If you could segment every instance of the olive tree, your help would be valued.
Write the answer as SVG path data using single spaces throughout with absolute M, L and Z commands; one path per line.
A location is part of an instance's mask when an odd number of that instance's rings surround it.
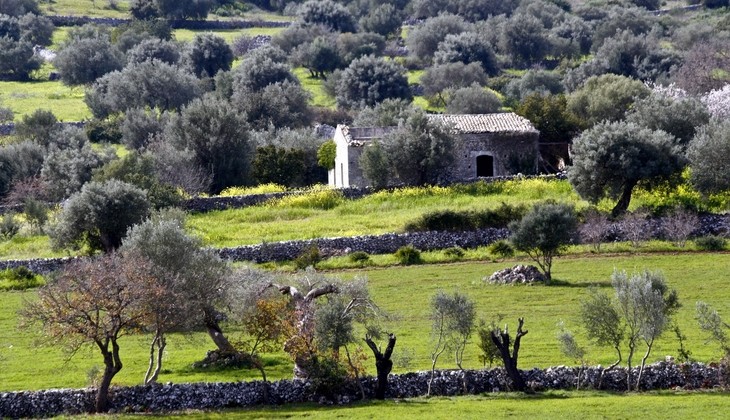
M 446 351 L 453 351 L 456 364 L 463 374 L 464 370 L 462 365 L 464 351 L 473 331 L 475 323 L 476 311 L 474 302 L 465 295 L 456 292 L 451 296 L 440 290 L 431 298 L 431 311 L 430 316 L 432 322 L 431 338 L 432 342 L 431 353 L 431 374 L 428 384 L 427 395 L 430 395 L 435 374 L 436 365 L 439 357 Z M 466 381 L 463 385 L 466 389 Z
M 459 16 L 452 14 L 443 14 L 428 19 L 421 24 L 415 27 L 409 32 L 406 41 L 409 52 L 419 59 L 427 62 L 431 60 L 433 56 L 438 49 L 440 43 L 450 34 L 458 34 L 467 30 L 470 25 Z
M 551 271 L 553 259 L 559 255 L 567 245 L 571 243 L 577 231 L 577 221 L 573 207 L 566 204 L 548 203 L 536 204 L 522 219 L 511 223 L 509 227 L 511 231 L 510 240 L 516 249 L 527 253 L 538 265 L 545 275 L 548 285 L 551 280 Z
M 213 77 L 220 71 L 226 71 L 230 70 L 234 58 L 232 49 L 224 39 L 211 33 L 205 33 L 201 34 L 197 34 L 186 48 L 183 59 L 193 74 L 199 77 Z
M 613 299 L 604 293 L 593 290 L 588 298 L 581 303 L 581 318 L 589 337 L 600 345 L 611 345 L 617 352 L 618 360 L 604 371 L 611 369 L 620 363 L 622 358 L 621 347 L 624 343 L 627 347 L 627 389 L 640 389 L 643 372 L 655 342 L 669 327 L 671 318 L 680 306 L 676 291 L 668 287 L 662 273 L 645 270 L 629 276 L 626 272 L 615 270 L 611 277 L 615 295 Z M 639 372 L 635 382 L 632 380 L 633 357 L 643 341 L 646 349 L 641 361 Z
M 389 98 L 400 98 L 409 100 L 413 97 L 407 82 L 406 69 L 392 61 L 369 55 L 354 60 L 343 72 L 336 88 L 338 106 L 348 108 L 370 106 Z
M 730 123 L 726 120 L 714 120 L 708 125 L 700 128 L 690 144 L 687 154 L 690 162 L 691 173 L 690 178 L 693 185 L 700 191 L 704 193 L 712 193 L 725 191 L 730 189 L 730 151 Z
M 124 66 L 124 55 L 114 47 L 109 39 L 105 37 L 96 37 L 94 38 L 79 38 L 70 40 L 60 50 L 54 60 L 54 64 L 60 75 L 62 82 L 67 85 L 79 85 L 90 84 L 106 74 L 114 71 L 121 70 Z
M 640 183 L 649 183 L 668 179 L 679 172 L 684 166 L 685 160 L 675 137 L 663 131 L 655 131 L 625 122 L 603 122 L 582 133 L 573 143 L 573 164 L 568 170 L 569 180 L 581 197 L 595 203 L 605 197 L 618 200 L 611 211 L 614 216 L 624 213 L 628 208 L 634 188 Z
M 337 32 L 356 32 L 356 23 L 354 18 L 348 9 L 344 6 L 331 0 L 308 0 L 301 5 L 298 10 L 298 16 L 300 20 L 307 24 L 321 24 L 326 26 Z
M 636 101 L 626 116 L 626 121 L 635 123 L 640 126 L 655 130 L 662 130 L 675 136 L 683 147 L 688 147 L 698 128 L 708 123 L 711 118 L 706 106 L 700 100 L 689 97 L 676 99 L 655 91 L 650 96 Z
M 86 183 L 79 192 L 71 196 L 65 203 L 58 217 L 57 223 L 51 227 L 49 234 L 54 248 L 67 248 L 80 249 L 85 246 L 91 252 L 99 250 L 109 253 L 120 246 L 128 228 L 146 219 L 149 213 L 150 206 L 144 191 L 132 185 L 116 180 L 111 180 L 103 183 L 93 182 Z
M 502 103 L 499 97 L 492 91 L 475 84 L 473 85 L 452 90 L 448 92 L 446 104 L 446 112 L 450 114 L 481 114 L 494 113 L 500 110 Z
M 567 106 L 568 110 L 590 126 L 605 120 L 610 121 L 617 121 L 622 120 L 635 101 L 649 95 L 650 91 L 642 82 L 618 75 L 608 74 L 589 78 L 579 89 L 569 94 Z
M 249 143 L 248 126 L 246 115 L 241 113 L 225 101 L 218 99 L 212 95 L 207 95 L 202 98 L 194 100 L 181 111 L 180 115 L 172 118 L 165 131 L 165 136 L 180 149 L 188 149 L 194 153 L 198 165 L 203 168 L 213 176 L 209 192 L 217 193 L 230 186 L 242 185 L 248 182 L 249 169 L 252 156 L 252 149 Z
M 220 324 L 225 317 L 221 309 L 228 305 L 232 287 L 229 267 L 212 249 L 204 248 L 200 240 L 187 234 L 184 229 L 184 221 L 178 217 L 163 213 L 156 215 L 142 223 L 131 228 L 122 242 L 121 252 L 140 255 L 150 261 L 153 274 L 161 280 L 167 290 L 171 290 L 180 297 L 176 314 L 148 325 L 159 339 L 159 344 L 164 344 L 164 335 L 172 329 L 188 330 L 197 326 L 203 326 L 221 355 L 228 355 L 238 352 L 224 334 Z M 158 354 L 165 349 L 157 345 Z

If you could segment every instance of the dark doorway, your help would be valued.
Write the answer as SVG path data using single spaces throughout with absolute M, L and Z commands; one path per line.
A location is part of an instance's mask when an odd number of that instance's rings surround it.
M 493 157 L 489 155 L 481 155 L 476 157 L 476 177 L 493 177 L 494 175 Z

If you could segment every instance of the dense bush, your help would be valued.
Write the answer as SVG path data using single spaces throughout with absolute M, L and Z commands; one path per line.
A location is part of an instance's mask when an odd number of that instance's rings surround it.
M 724 238 L 719 236 L 706 236 L 695 239 L 695 244 L 699 249 L 709 251 L 720 251 L 724 249 L 728 241 Z
M 412 245 L 407 245 L 400 248 L 396 251 L 394 255 L 401 265 L 415 265 L 423 263 L 420 250 L 419 250 Z
M 299 270 L 303 270 L 309 267 L 315 267 L 322 259 L 319 248 L 315 245 L 312 245 L 304 250 L 294 261 L 295 267 Z
M 0 220 L 0 235 L 4 240 L 8 240 L 13 238 L 19 231 L 21 226 L 19 222 L 15 218 L 15 213 L 9 212 L 4 214 Z
M 370 257 L 370 256 L 367 252 L 361 251 L 356 251 L 349 254 L 348 258 L 351 262 L 363 265 L 369 264 L 371 262 Z
M 13 269 L 8 269 L 0 271 L 0 291 L 15 290 L 24 290 L 39 287 L 45 284 L 43 277 L 32 272 L 25 267 L 23 266 Z
M 477 211 L 455 211 L 447 210 L 430 212 L 420 216 L 417 220 L 407 223 L 405 227 L 405 231 L 464 231 L 477 229 L 506 227 L 512 221 L 520 220 L 527 211 L 527 206 L 514 206 L 503 203 L 495 209 L 489 209 Z

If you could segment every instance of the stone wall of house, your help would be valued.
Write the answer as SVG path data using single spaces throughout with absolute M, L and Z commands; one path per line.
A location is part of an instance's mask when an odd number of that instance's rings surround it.
M 221 383 L 158 384 L 130 387 L 113 387 L 109 393 L 113 412 L 139 412 L 154 413 L 185 410 L 199 410 L 286 404 L 310 402 L 346 404 L 361 398 L 357 384 L 349 383 L 339 389 L 336 395 L 325 396 L 317 394 L 309 382 L 282 380 L 277 382 L 265 383 L 260 381 Z M 92 411 L 95 389 L 87 388 L 12 392 L 0 393 L 0 417 L 16 418 L 27 417 L 48 417 L 63 414 L 78 414 Z M 642 380 L 642 390 L 673 389 L 708 389 L 728 385 L 720 381 L 728 375 L 727 368 L 696 363 L 680 364 L 661 362 L 646 367 Z M 488 370 L 453 370 L 437 371 L 432 386 L 431 395 L 448 396 L 508 391 L 510 383 L 504 369 L 496 368 Z M 555 389 L 575 389 L 579 374 L 583 388 L 596 388 L 602 367 L 583 368 L 562 366 L 544 369 L 521 371 L 529 387 L 536 391 Z M 388 398 L 408 398 L 425 396 L 431 372 L 422 372 L 389 375 Z M 621 391 L 626 389 L 626 369 L 617 368 L 604 375 L 602 390 Z M 366 398 L 374 398 L 375 378 L 367 377 L 362 380 Z
M 520 160 L 534 162 L 533 166 L 536 170 L 539 153 L 538 144 L 539 133 L 469 133 L 460 135 L 460 140 L 455 143 L 455 157 L 454 167 L 452 173 L 452 178 L 457 181 L 467 181 L 475 179 L 477 175 L 476 158 L 480 155 L 488 155 L 493 157 L 494 165 L 493 176 L 503 176 L 514 175 L 515 171 L 510 168 L 510 159 L 514 156 L 518 156 Z

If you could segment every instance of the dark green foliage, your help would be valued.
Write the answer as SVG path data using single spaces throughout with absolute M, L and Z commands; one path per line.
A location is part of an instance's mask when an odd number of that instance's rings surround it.
M 705 236 L 694 239 L 695 244 L 699 249 L 707 251 L 719 251 L 724 250 L 727 244 L 727 240 L 720 236 Z
M 258 91 L 271 84 L 288 81 L 295 83 L 299 83 L 290 70 L 290 66 L 286 63 L 287 57 L 286 53 L 280 48 L 273 46 L 265 46 L 255 49 L 246 55 L 239 66 L 234 71 L 233 92 L 244 91 Z
M 330 37 L 317 37 L 312 42 L 303 44 L 296 48 L 293 54 L 293 61 L 297 64 L 309 70 L 312 77 L 317 77 L 326 79 L 326 73 L 330 73 L 340 66 L 341 59 L 338 53 L 334 40 Z
M 465 64 L 461 62 L 453 62 L 444 64 L 436 65 L 427 69 L 420 79 L 420 83 L 423 88 L 423 94 L 429 99 L 429 103 L 442 106 L 446 106 L 446 100 L 443 96 L 445 90 L 474 86 L 482 86 L 486 84 L 487 76 L 481 66 L 477 63 Z
M 525 101 L 528 97 L 538 94 L 541 96 L 548 96 L 562 93 L 564 89 L 561 76 L 558 72 L 542 70 L 538 70 L 530 69 L 521 78 L 510 81 L 505 88 L 505 93 L 511 101 L 521 102 Z
M 543 24 L 537 17 L 525 13 L 517 15 L 516 14 L 506 21 L 501 33 L 500 44 L 500 50 L 509 55 L 514 65 L 524 68 L 541 63 L 544 58 L 550 53 L 552 46 L 549 39 L 547 30 Z
M 511 258 L 515 252 L 513 247 L 508 241 L 504 240 L 498 240 L 489 246 L 489 252 L 499 258 L 505 259 L 506 258 Z
M 11 190 L 16 183 L 35 177 L 40 173 L 43 163 L 45 151 L 43 147 L 35 143 L 28 141 L 19 142 L 0 147 L 0 197 L 6 196 Z
M 641 81 L 635 80 L 622 76 L 610 74 L 589 78 L 581 88 L 568 96 L 567 109 L 582 121 L 591 126 L 605 120 L 610 121 L 618 121 L 623 119 L 626 113 L 636 101 L 649 95 L 650 91 Z
M 438 44 L 438 48 L 434 55 L 434 63 L 439 64 L 461 62 L 465 64 L 476 63 L 480 64 L 487 75 L 493 76 L 499 73 L 500 70 L 494 50 L 486 41 L 482 36 L 475 32 L 463 32 L 458 34 L 450 34 L 445 37 L 444 41 Z
M 122 133 L 120 127 L 120 120 L 112 118 L 108 118 L 106 119 L 93 119 L 85 124 L 84 129 L 89 140 L 94 143 L 108 143 L 119 144 L 122 140 Z
M 130 12 L 135 19 L 149 19 L 161 17 L 171 20 L 180 19 L 205 19 L 210 11 L 218 4 L 215 0 L 188 0 L 184 1 L 172 0 L 132 0 L 130 3 Z
M 298 12 L 298 16 L 300 20 L 307 24 L 319 24 L 324 25 L 338 32 L 356 32 L 356 26 L 354 18 L 347 8 L 331 0 L 308 0 L 299 7 Z
M 375 8 L 370 10 L 367 15 L 363 16 L 360 20 L 359 23 L 362 30 L 379 34 L 386 37 L 395 34 L 400 30 L 403 19 L 403 15 L 402 11 L 395 8 L 392 4 L 384 3 Z
M 159 209 L 172 206 L 179 204 L 182 199 L 181 194 L 172 186 L 159 181 L 156 171 L 155 158 L 149 153 L 142 154 L 133 152 L 121 158 L 111 161 L 94 173 L 94 181 L 102 182 L 114 179 L 128 183 L 146 191 L 148 200 L 154 209 Z
M 93 150 L 83 130 L 73 127 L 65 127 L 50 146 L 41 170 L 41 174 L 46 184 L 46 189 L 51 200 L 60 201 L 80 190 L 83 185 L 91 179 L 93 170 L 102 165 L 108 156 L 102 156 Z
M 25 215 L 26 219 L 32 228 L 38 232 L 43 233 L 43 225 L 47 222 L 49 209 L 44 203 L 33 198 L 30 197 L 25 200 L 23 207 L 23 212 Z
M 340 392 L 348 376 L 345 368 L 334 356 L 326 354 L 321 354 L 316 357 L 312 358 L 305 366 L 309 375 L 309 379 L 312 385 L 312 391 L 324 396 L 333 397 Z
M 558 142 L 569 142 L 576 135 L 580 132 L 581 125 L 578 119 L 571 113 L 567 109 L 567 101 L 564 95 L 548 95 L 546 96 L 536 93 L 525 98 L 516 109 L 516 113 L 528 119 L 540 132 L 540 141 L 549 143 Z
M 152 38 L 144 40 L 126 52 L 127 63 L 138 63 L 155 59 L 173 65 L 179 62 L 181 55 L 178 47 L 174 42 L 157 38 Z
M 288 159 L 294 158 L 301 163 L 294 163 L 297 165 L 301 164 L 301 169 L 292 180 L 292 185 L 299 186 L 306 186 L 326 182 L 327 173 L 325 169 L 318 164 L 318 150 L 323 141 L 309 128 L 293 129 L 284 128 L 271 130 L 255 132 L 252 133 L 252 142 L 258 148 L 271 146 L 279 150 L 287 151 Z
M 390 60 L 369 55 L 354 60 L 344 71 L 337 86 L 337 104 L 341 107 L 350 108 L 370 106 L 389 98 L 398 98 L 410 100 L 412 96 L 405 73 L 406 69 Z
M 584 132 L 573 141 L 573 165 L 568 172 L 570 182 L 581 197 L 595 203 L 605 197 L 618 200 L 612 211 L 614 216 L 624 213 L 628 207 L 634 187 L 641 182 L 649 184 L 668 179 L 679 172 L 684 167 L 685 161 L 676 139 L 663 131 L 654 131 L 639 127 L 634 124 L 622 122 L 611 123 L 603 122 Z
M 489 209 L 478 211 L 458 211 L 446 210 L 427 213 L 421 216 L 416 220 L 406 224 L 405 230 L 410 232 L 417 231 L 467 231 L 476 229 L 495 228 L 502 228 L 508 226 L 511 222 L 519 220 L 528 212 L 526 206 L 514 206 L 503 203 L 495 209 Z
M 4 291 L 15 290 L 20 291 L 39 287 L 44 285 L 45 281 L 42 276 L 37 275 L 23 266 L 20 267 L 12 269 L 7 269 L 0 271 L 0 290 Z
M 3 14 L 11 16 L 19 17 L 28 13 L 31 13 L 35 15 L 39 15 L 40 11 L 37 0 L 4 0 L 0 2 L 0 14 Z
M 19 222 L 15 219 L 15 215 L 12 211 L 4 214 L 0 220 L 0 236 L 3 240 L 7 240 L 11 239 L 18 234 L 21 226 Z
M 33 54 L 33 44 L 27 41 L 16 41 L 8 37 L 0 37 L 0 77 L 15 80 L 28 80 L 31 72 L 40 68 L 42 63 L 41 59 Z
M 448 35 L 453 34 L 458 34 L 469 29 L 469 25 L 461 17 L 451 14 L 443 14 L 438 16 L 430 18 L 421 24 L 411 29 L 406 40 L 409 52 L 419 59 L 427 62 L 431 60 L 438 48 L 440 43 L 445 40 Z
M 96 118 L 103 118 L 114 113 L 123 112 L 132 108 L 158 108 L 164 110 L 178 110 L 193 99 L 200 96 L 201 90 L 198 79 L 192 74 L 178 67 L 156 60 L 130 64 L 121 71 L 109 73 L 95 82 L 87 92 L 84 100 Z
M 485 368 L 487 365 L 491 368 L 494 363 L 500 360 L 500 353 L 498 349 L 491 338 L 492 331 L 494 331 L 499 328 L 498 323 L 502 321 L 503 317 L 500 315 L 488 325 L 482 320 L 477 331 L 479 339 L 477 345 L 480 351 L 479 358 Z
M 717 120 L 699 129 L 687 152 L 691 170 L 691 182 L 698 190 L 704 193 L 711 193 L 725 191 L 730 189 L 730 152 L 730 123 L 726 120 Z
M 336 143 L 332 140 L 328 140 L 321 145 L 317 151 L 318 165 L 328 170 L 332 170 L 335 166 L 336 154 Z
M 272 127 L 281 128 L 298 128 L 308 126 L 312 120 L 312 111 L 309 105 L 310 94 L 298 82 L 289 80 L 270 84 L 257 91 L 252 91 L 241 89 L 234 92 L 231 102 L 247 119 L 252 128 L 262 130 Z
M 234 58 L 232 50 L 223 38 L 211 33 L 204 33 L 196 35 L 185 51 L 184 61 L 192 72 L 199 77 L 213 77 L 220 71 L 226 71 L 230 70 Z
M 498 96 L 493 92 L 485 89 L 478 85 L 473 85 L 452 90 L 447 93 L 448 98 L 446 101 L 446 113 L 451 114 L 484 114 L 497 112 L 500 110 L 502 103 Z
M 305 170 L 305 158 L 303 150 L 281 148 L 271 145 L 256 148 L 256 153 L 252 165 L 252 175 L 255 181 L 260 184 L 272 183 L 288 187 L 301 186 Z
M 111 180 L 103 183 L 93 182 L 86 183 L 81 191 L 71 196 L 64 205 L 56 224 L 51 227 L 49 234 L 52 244 L 56 248 L 87 249 L 90 253 L 98 250 L 110 252 L 119 247 L 128 229 L 132 226 L 141 222 L 147 218 L 150 206 L 144 191 L 132 185 L 116 180 Z
M 396 251 L 394 255 L 401 265 L 417 265 L 423 263 L 420 250 L 417 249 L 411 244 L 401 247 Z
M 316 245 L 312 245 L 303 250 L 302 252 L 294 261 L 295 267 L 299 270 L 303 270 L 309 267 L 315 267 L 322 259 L 319 249 Z
M 49 46 L 52 42 L 52 37 L 55 27 L 51 21 L 51 20 L 46 17 L 28 13 L 22 16 L 18 19 L 18 23 L 20 30 L 20 35 L 21 39 L 29 42 L 33 45 Z
M 391 164 L 385 147 L 379 141 L 375 141 L 365 149 L 361 155 L 359 163 L 365 178 L 370 182 L 370 186 L 377 190 L 387 187 L 392 171 Z
M 241 113 L 225 101 L 219 100 L 210 94 L 200 99 L 196 99 L 184 108 L 179 115 L 173 118 L 164 133 L 178 148 L 192 151 L 199 166 L 212 175 L 210 193 L 217 193 L 230 186 L 245 185 L 249 183 L 249 172 L 253 151 L 249 141 L 248 126 L 246 115 Z
M 95 38 L 86 38 L 72 39 L 61 48 L 54 60 L 54 64 L 60 74 L 62 82 L 67 85 L 83 85 L 92 83 L 106 74 L 117 70 L 121 70 L 124 66 L 124 56 L 111 43 L 108 37 L 99 37 Z
M 545 275 L 548 285 L 551 280 L 551 270 L 553 258 L 558 256 L 569 243 L 571 243 L 577 231 L 577 219 L 573 207 L 566 204 L 558 204 L 546 202 L 535 205 L 520 221 L 512 222 L 509 226 L 511 233 L 510 239 L 515 249 L 527 253 L 539 266 Z
M 399 181 L 409 185 L 415 185 L 434 184 L 448 177 L 449 168 L 454 159 L 453 150 L 454 136 L 451 131 L 437 123 L 429 120 L 424 113 L 414 113 L 408 120 L 394 131 L 385 136 L 382 141 L 383 148 L 388 160 L 392 165 L 392 169 Z
M 687 146 L 695 135 L 697 128 L 708 123 L 711 116 L 703 103 L 694 98 L 688 98 L 674 99 L 657 92 L 645 98 L 636 101 L 632 109 L 626 116 L 627 121 L 652 130 L 662 130 L 675 136 L 683 147 Z
M 382 56 L 385 46 L 385 38 L 381 35 L 369 32 L 362 32 L 360 33 L 346 33 L 338 34 L 335 42 L 340 59 L 340 64 L 343 68 L 348 66 L 354 60 L 361 57 L 369 55 Z
M 133 108 L 126 111 L 120 124 L 120 128 L 122 136 L 122 141 L 128 148 L 136 150 L 147 146 L 151 138 L 153 138 L 163 132 L 165 126 L 170 116 L 166 113 L 159 113 L 154 110 L 148 110 L 141 108 Z
M 366 265 L 370 263 L 372 261 L 370 260 L 370 256 L 367 252 L 361 251 L 356 251 L 349 254 L 348 258 L 351 262 L 356 263 L 362 265 Z
M 40 145 L 46 147 L 50 144 L 52 139 L 56 136 L 60 128 L 57 124 L 58 120 L 50 110 L 36 109 L 33 113 L 24 115 L 21 120 L 16 124 L 15 131 L 16 137 L 22 140 L 29 140 L 35 142 Z

